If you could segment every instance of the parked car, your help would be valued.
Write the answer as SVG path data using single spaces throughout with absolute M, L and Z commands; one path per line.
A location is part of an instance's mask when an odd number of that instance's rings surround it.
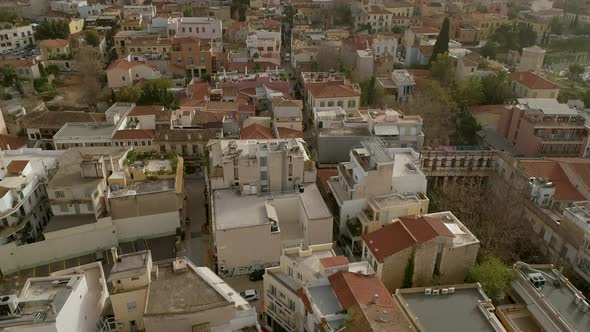
M 243 298 L 249 302 L 256 300 L 259 298 L 257 291 L 253 289 L 250 289 L 240 292 L 240 294 Z
M 265 270 L 263 269 L 258 269 L 260 270 L 256 270 L 250 273 L 249 277 L 250 281 L 256 281 L 263 280 L 263 276 L 265 272 Z

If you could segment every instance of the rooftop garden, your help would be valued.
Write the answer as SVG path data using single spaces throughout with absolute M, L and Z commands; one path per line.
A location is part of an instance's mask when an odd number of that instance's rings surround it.
M 148 179 L 156 179 L 158 175 L 172 175 L 176 174 L 177 167 L 178 163 L 178 155 L 171 151 L 166 153 L 162 153 L 158 151 L 151 151 L 139 152 L 134 150 L 129 152 L 125 161 L 125 166 L 136 167 L 146 167 L 150 161 L 162 160 L 166 160 L 170 161 L 170 167 L 169 169 L 166 167 L 156 171 L 152 170 L 146 170 L 145 172 Z

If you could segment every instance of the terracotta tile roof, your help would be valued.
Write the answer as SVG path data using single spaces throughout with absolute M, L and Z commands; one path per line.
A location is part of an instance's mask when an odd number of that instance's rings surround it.
M 7 172 L 15 174 L 20 174 L 25 168 L 28 164 L 30 160 L 13 160 L 8 164 L 7 168 Z
M 318 85 L 310 85 L 307 90 L 316 98 L 321 98 L 344 97 L 351 97 L 360 96 L 360 93 L 354 90 L 351 86 L 343 85 L 322 84 Z
M 202 111 L 203 112 L 198 112 L 193 120 L 193 124 L 196 125 L 208 125 L 216 123 L 221 124 L 226 114 L 222 112 L 218 112 Z
M 78 111 L 40 111 L 38 112 L 33 112 L 25 115 L 20 119 L 22 127 L 27 128 L 59 129 L 67 122 L 106 122 L 106 117 L 104 113 L 98 113 Z
M 128 70 L 129 69 L 136 66 L 146 66 L 155 69 L 156 67 L 152 65 L 147 64 L 145 61 L 128 61 L 124 59 L 120 59 L 111 64 L 107 69 L 107 70 L 118 69 Z
M 475 106 L 468 109 L 469 113 L 483 113 L 485 112 L 502 114 L 502 113 L 506 112 L 506 106 L 502 104 L 497 104 L 499 105 L 487 105 Z
M 119 130 L 113 135 L 113 139 L 115 140 L 138 139 L 153 139 L 155 136 L 155 131 L 153 130 L 131 129 L 127 129 L 129 130 Z
M 385 258 L 411 247 L 418 243 L 425 243 L 439 236 L 453 237 L 453 235 L 443 224 L 442 220 L 436 218 L 417 216 L 408 216 L 404 217 L 400 217 L 398 222 L 386 225 L 374 232 L 363 235 L 363 240 L 379 262 L 383 262 Z
M 390 308 L 394 306 L 394 301 L 391 295 L 381 280 L 375 276 L 370 276 L 344 271 L 340 271 L 328 277 L 330 283 L 341 306 L 346 309 L 358 304 L 368 304 L 372 303 L 373 295 L 377 293 L 378 297 L 376 303 L 377 306 L 386 307 Z
M 289 82 L 285 81 L 273 81 L 268 77 L 257 77 L 256 79 L 247 81 L 231 82 L 226 82 L 218 83 L 216 87 L 221 88 L 228 86 L 235 86 L 238 90 L 238 91 L 242 92 L 246 89 L 253 89 L 254 92 L 257 86 L 262 85 L 272 90 L 282 92 L 287 99 L 290 95 L 290 87 Z M 255 93 L 252 94 L 255 95 Z
M 511 74 L 512 80 L 518 82 L 523 85 L 530 89 L 539 89 L 543 90 L 550 89 L 559 89 L 558 85 L 533 72 L 516 72 Z
M 585 199 L 590 199 L 590 160 L 588 159 L 574 158 L 576 159 L 569 158 L 565 160 L 560 159 L 560 164 L 572 182 L 576 183 L 576 187 L 585 197 Z
M 577 190 L 575 185 L 571 183 L 558 161 L 554 160 L 528 160 L 524 159 L 519 162 L 520 166 L 524 169 L 528 176 L 540 178 L 541 177 L 549 179 L 554 184 L 556 189 L 554 199 L 558 201 L 577 201 L 585 199 L 583 195 Z
M 410 27 L 410 30 L 414 32 L 415 33 L 421 34 L 426 33 L 438 33 L 440 32 L 438 29 L 430 27 L 422 26 L 413 26 L 415 27 Z
M 347 309 L 350 319 L 345 328 L 340 332 L 356 332 L 360 331 L 365 332 L 416 332 L 417 330 L 411 322 L 406 314 L 401 309 L 398 303 L 394 301 L 394 307 L 388 308 L 377 306 L 372 304 L 364 305 L 356 305 Z
M 277 128 L 278 136 L 277 138 L 304 138 L 304 133 L 301 131 L 289 128 L 282 127 L 278 127 L 280 128 Z
M 238 112 L 249 113 L 255 113 L 256 108 L 255 105 L 241 104 L 239 105 L 238 106 Z
M 241 129 L 240 134 L 240 139 L 272 139 L 273 137 L 271 128 L 265 127 L 257 123 L 254 123 L 250 125 Z
M 367 10 L 367 13 L 370 14 L 375 14 L 380 15 L 378 14 L 385 15 L 391 15 L 392 13 L 384 8 L 380 6 L 375 5 L 371 5 Z
M 298 296 L 300 297 L 305 307 L 307 312 L 310 313 L 312 312 L 312 308 L 309 299 L 305 293 L 304 289 L 303 288 L 299 288 L 297 291 Z
M 201 99 L 201 100 L 209 94 L 209 90 L 210 86 L 207 82 L 195 82 L 197 83 L 192 83 L 188 85 L 187 84 L 186 93 L 193 99 Z
M 328 181 L 331 177 L 336 176 L 338 175 L 338 171 L 337 168 L 326 168 L 324 169 L 317 169 L 317 175 L 320 187 L 324 190 L 325 193 L 330 193 L 329 184 L 328 186 Z
M 155 115 L 163 112 L 163 106 L 154 105 L 138 106 L 136 105 L 128 114 L 128 116 L 136 116 L 151 115 Z
M 41 47 L 54 48 L 62 48 L 69 45 L 69 41 L 64 39 L 47 39 L 40 42 Z
M 0 135 L 0 150 L 15 150 L 27 145 L 28 141 L 27 139 L 19 137 L 7 135 Z
M 332 256 L 334 257 L 330 257 L 322 258 L 320 260 L 320 264 L 326 268 L 338 266 L 348 265 L 349 263 L 348 259 L 344 256 Z

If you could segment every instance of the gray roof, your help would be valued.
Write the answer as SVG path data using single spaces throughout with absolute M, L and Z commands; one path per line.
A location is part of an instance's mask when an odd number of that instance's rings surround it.
M 73 140 L 81 138 L 88 139 L 103 139 L 110 140 L 116 130 L 116 126 L 108 123 L 98 123 L 76 122 L 68 122 L 53 136 L 54 140 Z
M 148 267 L 148 263 L 151 257 L 151 253 L 147 250 L 145 251 L 137 252 L 123 255 L 119 255 L 119 261 L 115 262 L 112 268 L 108 281 L 111 282 L 117 280 L 140 276 L 145 274 Z
M 484 297 L 478 288 L 466 288 L 464 289 L 456 289 L 453 294 L 443 295 L 425 295 L 423 291 L 410 293 L 401 293 L 401 296 L 408 305 L 408 309 L 411 315 L 424 327 L 425 331 L 449 331 L 458 332 L 495 331 L 479 308 L 480 301 L 487 301 L 487 297 Z

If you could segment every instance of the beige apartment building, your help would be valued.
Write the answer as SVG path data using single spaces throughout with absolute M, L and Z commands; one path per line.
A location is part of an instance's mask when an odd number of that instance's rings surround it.
M 263 287 L 264 293 L 264 307 L 265 325 L 269 328 L 276 329 L 281 328 L 287 331 L 304 331 L 304 321 L 300 313 L 305 311 L 305 307 L 301 301 L 302 289 L 305 285 L 317 283 L 338 271 L 362 272 L 366 275 L 374 274 L 367 262 L 350 263 L 345 256 L 337 256 L 334 251 L 332 243 L 311 245 L 306 249 L 299 247 L 283 249 L 279 266 L 267 268 L 264 275 Z
M 316 171 L 314 163 L 308 154 L 305 146 L 305 142 L 301 139 L 272 139 L 270 140 L 213 140 L 208 143 L 209 156 L 211 160 L 209 174 L 211 189 L 219 189 L 236 188 L 243 193 L 265 193 L 284 192 L 298 190 L 299 185 L 316 182 Z
M 211 214 L 213 222 L 213 237 L 218 268 L 218 274 L 224 277 L 246 274 L 258 269 L 276 265 L 279 261 L 282 249 L 286 248 L 312 245 L 332 242 L 332 232 L 333 218 L 315 183 L 311 183 L 300 187 L 300 191 L 259 195 L 243 192 L 241 194 L 231 189 L 217 189 L 211 195 Z
M 124 332 L 141 331 L 149 332 L 170 331 L 186 332 L 218 330 L 231 331 L 240 331 L 245 328 L 257 329 L 256 312 L 240 295 L 206 267 L 197 267 L 185 258 L 179 258 L 153 263 L 150 250 L 123 255 L 117 255 L 117 248 L 112 249 L 114 263 L 108 281 L 112 286 L 111 301 L 118 331 Z
M 358 110 L 360 106 L 360 97 L 361 95 L 359 86 L 339 84 L 321 83 L 307 86 L 307 106 L 309 110 L 319 107 L 334 107 L 336 106 L 341 107 L 348 113 L 354 112 Z
M 419 216 L 415 215 L 400 217 L 392 223 L 385 226 L 371 233 L 363 235 L 363 260 L 367 260 L 371 264 L 377 275 L 391 292 L 401 287 L 404 279 L 405 270 L 411 260 L 413 260 L 414 272 L 412 279 L 413 286 L 425 286 L 432 285 L 435 279 L 444 284 L 462 283 L 469 268 L 474 265 L 480 245 L 479 241 L 451 212 L 447 211 Z
M 299 131 L 303 131 L 303 104 L 301 100 L 296 100 L 286 99 L 281 97 L 272 100 L 272 104 L 273 122 L 275 128 L 287 128 Z

